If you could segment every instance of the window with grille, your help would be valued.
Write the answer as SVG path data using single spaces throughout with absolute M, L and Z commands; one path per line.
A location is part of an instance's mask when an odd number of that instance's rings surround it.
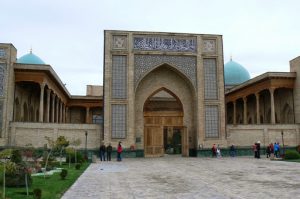
M 216 99 L 218 98 L 217 79 L 217 73 L 216 60 L 214 59 L 204 59 L 203 61 L 204 69 L 204 73 L 205 91 L 205 99 Z
M 219 137 L 219 113 L 218 106 L 214 105 L 208 105 L 206 106 L 205 107 L 205 132 L 206 138 L 215 138 Z
M 112 59 L 112 98 L 115 99 L 126 99 L 127 97 L 127 57 L 125 56 L 113 56 Z
M 112 114 L 111 123 L 112 121 L 112 138 L 126 138 L 126 130 L 127 126 L 126 124 L 127 119 L 126 114 L 127 110 L 126 105 L 122 104 L 113 104 L 111 108 Z

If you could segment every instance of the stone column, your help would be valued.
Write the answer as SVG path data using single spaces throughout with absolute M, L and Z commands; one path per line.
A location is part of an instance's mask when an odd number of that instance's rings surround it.
M 49 88 L 47 91 L 47 100 L 46 111 L 46 115 L 45 122 L 49 123 L 50 113 L 50 97 L 51 91 Z
M 55 99 L 56 95 L 53 93 L 50 95 L 52 96 L 51 103 L 52 103 L 51 110 L 51 122 L 54 123 L 55 121 Z
M 62 123 L 62 104 L 63 104 L 61 100 L 59 102 L 59 123 Z
M 244 107 L 243 116 L 243 124 L 247 124 L 248 123 L 247 120 L 247 97 L 243 97 L 243 103 L 244 101 L 243 105 L 244 103 L 243 109 Z
M 86 122 L 88 125 L 89 121 L 89 107 L 86 107 Z
M 234 100 L 233 103 L 233 125 L 236 125 L 236 100 Z
M 66 119 L 65 121 L 66 117 L 65 119 L 66 114 L 65 113 L 66 109 L 65 108 L 65 104 L 63 102 L 63 111 L 62 118 L 63 116 L 62 120 L 62 123 L 65 123 Z
M 44 93 L 45 83 L 41 83 L 43 84 L 40 84 L 40 99 L 39 114 L 39 122 L 43 122 L 44 110 Z
M 65 120 L 67 124 L 69 121 L 68 119 L 69 115 L 69 109 L 66 105 L 66 117 Z
M 55 122 L 58 123 L 59 122 L 58 118 L 59 120 L 59 99 L 57 95 L 56 102 L 56 117 Z
M 271 104 L 271 124 L 275 124 L 276 123 L 275 118 L 275 111 L 274 98 L 274 94 L 275 88 L 270 88 L 269 90 L 270 94 Z
M 260 110 L 259 97 L 260 97 L 259 93 L 255 93 L 256 99 L 256 114 L 257 124 L 260 124 L 261 123 L 260 118 Z

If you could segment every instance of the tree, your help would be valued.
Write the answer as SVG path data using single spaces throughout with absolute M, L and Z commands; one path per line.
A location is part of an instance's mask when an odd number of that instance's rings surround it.
M 47 136 L 45 136 L 45 138 L 47 141 L 50 148 L 50 151 L 47 155 L 45 165 L 44 174 L 44 178 L 45 180 L 47 165 L 48 167 L 48 161 L 51 154 L 55 146 L 55 143 L 53 139 Z
M 6 169 L 6 165 L 8 161 L 7 160 L 11 158 L 12 153 L 12 149 L 6 149 L 0 152 L 0 159 L 4 159 L 3 174 L 3 190 L 2 197 L 5 198 L 6 198 L 5 195 L 6 194 L 5 191 L 6 191 L 5 186 L 6 186 L 5 183 Z
M 57 139 L 55 145 L 56 143 L 56 147 L 60 152 L 60 165 L 62 165 L 62 153 L 65 147 L 66 148 L 68 145 L 69 147 L 69 140 L 68 142 L 64 136 L 59 136 Z
M 81 142 L 81 140 L 79 138 L 75 140 L 70 144 L 74 146 L 75 154 L 75 165 L 77 162 L 77 147 L 80 146 Z

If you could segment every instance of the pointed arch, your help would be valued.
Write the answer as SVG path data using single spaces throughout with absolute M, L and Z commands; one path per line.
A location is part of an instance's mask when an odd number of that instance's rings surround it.
M 146 100 L 144 104 L 143 109 L 145 112 L 145 109 L 151 98 L 156 94 L 162 91 L 165 91 L 166 92 L 176 99 L 176 101 L 180 106 L 181 111 L 183 111 L 183 106 L 181 101 L 177 95 L 175 94 L 170 90 L 164 87 L 162 87 L 158 89 L 151 94 L 150 95 Z
M 185 74 L 177 67 L 169 64 L 167 63 L 164 63 L 157 65 L 152 68 L 148 71 L 143 74 L 136 83 L 135 87 L 135 91 L 136 91 L 140 84 L 143 80 L 146 77 L 152 72 L 159 69 L 159 68 L 163 68 L 163 67 L 168 69 L 174 72 L 182 78 L 188 83 L 189 87 L 193 89 L 194 93 L 196 90 L 196 85 L 194 85 L 190 78 Z

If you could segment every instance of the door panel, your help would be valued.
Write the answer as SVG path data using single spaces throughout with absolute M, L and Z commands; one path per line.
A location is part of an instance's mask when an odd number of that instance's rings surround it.
M 145 137 L 145 157 L 159 157 L 163 156 L 164 152 L 163 147 L 163 130 L 162 126 L 146 126 L 144 127 Z

